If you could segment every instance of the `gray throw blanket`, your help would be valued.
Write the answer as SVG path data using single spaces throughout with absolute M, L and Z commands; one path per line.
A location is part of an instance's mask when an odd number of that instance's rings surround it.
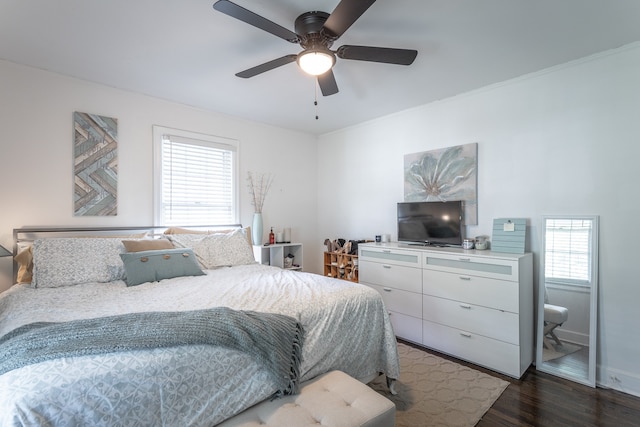
M 298 393 L 300 360 L 302 353 L 303 329 L 296 319 L 284 315 L 234 310 L 224 307 L 183 312 L 145 312 L 57 323 L 42 322 L 25 325 L 14 330 L 0 338 L 0 374 L 31 364 L 58 358 L 190 345 L 205 344 L 220 346 L 248 353 L 269 371 L 279 387 L 273 397 Z

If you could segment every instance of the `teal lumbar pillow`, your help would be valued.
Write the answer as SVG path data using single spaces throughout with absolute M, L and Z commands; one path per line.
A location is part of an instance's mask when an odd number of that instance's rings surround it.
M 123 253 L 119 255 L 122 258 L 126 275 L 125 281 L 128 286 L 134 286 L 144 283 L 185 276 L 199 276 L 205 274 L 200 267 L 192 250 L 187 248 L 177 248 L 175 249 L 151 250 L 147 251 Z

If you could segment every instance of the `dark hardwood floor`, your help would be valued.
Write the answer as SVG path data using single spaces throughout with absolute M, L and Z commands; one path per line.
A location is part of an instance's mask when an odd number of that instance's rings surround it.
M 479 427 L 510 426 L 579 426 L 583 427 L 594 426 L 610 427 L 640 426 L 640 398 L 610 389 L 593 388 L 537 371 L 534 366 L 529 367 L 521 379 L 517 380 L 443 354 L 423 348 L 409 342 L 401 341 L 406 344 L 473 368 L 509 382 L 509 386 L 476 426 Z

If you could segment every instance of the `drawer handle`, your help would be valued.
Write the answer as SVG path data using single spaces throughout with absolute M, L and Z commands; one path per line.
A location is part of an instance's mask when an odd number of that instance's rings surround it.
M 470 338 L 473 336 L 469 333 L 463 332 L 460 332 L 460 335 L 466 338 Z
M 392 292 L 392 289 L 390 288 L 385 287 L 382 289 L 386 292 Z
M 459 258 L 459 260 L 465 262 L 469 262 L 470 260 L 470 258 Z
M 464 309 L 471 309 L 471 306 L 467 304 L 459 304 L 460 307 Z
M 387 269 L 391 269 L 391 266 L 389 265 L 383 265 L 383 268 Z
M 460 280 L 470 281 L 471 279 L 471 277 L 467 276 L 459 276 Z
M 381 252 L 386 253 L 391 253 L 391 251 L 389 250 L 384 250 Z

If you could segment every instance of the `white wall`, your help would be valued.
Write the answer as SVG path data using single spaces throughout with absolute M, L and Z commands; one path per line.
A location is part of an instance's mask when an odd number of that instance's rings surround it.
M 265 235 L 270 226 L 292 228 L 292 239 L 305 244 L 305 255 L 310 259 L 322 257 L 317 249 L 315 227 L 317 218 L 316 171 L 316 138 L 306 134 L 259 124 L 74 79 L 4 61 L 0 61 L 0 190 L 0 244 L 12 249 L 12 228 L 26 226 L 151 225 L 153 221 L 152 168 L 152 125 L 159 125 L 240 140 L 241 222 L 250 226 L 253 210 L 246 185 L 246 171 L 274 173 L 274 184 L 266 199 L 263 212 Z M 88 112 L 118 118 L 118 143 L 118 215 L 114 217 L 73 217 L 73 116 L 74 111 Z M 11 258 L 0 258 L 0 291 L 11 286 Z
M 640 204 L 637 173 L 640 157 L 640 43 L 613 51 L 369 122 L 320 137 L 318 155 L 319 234 L 323 237 L 369 238 L 385 232 L 396 236 L 396 203 L 403 200 L 403 158 L 405 154 L 474 142 L 478 142 L 478 226 L 468 227 L 468 235 L 491 235 L 492 220 L 503 216 L 529 218 L 530 232 L 528 244 L 538 269 L 539 223 L 542 214 L 600 214 L 600 264 L 598 378 L 600 383 L 640 395 L 640 347 L 637 343 L 640 311 L 635 307 L 640 295 L 636 271 L 640 252 L 639 238 Z M 614 375 L 622 381 L 611 385 L 610 375 Z

